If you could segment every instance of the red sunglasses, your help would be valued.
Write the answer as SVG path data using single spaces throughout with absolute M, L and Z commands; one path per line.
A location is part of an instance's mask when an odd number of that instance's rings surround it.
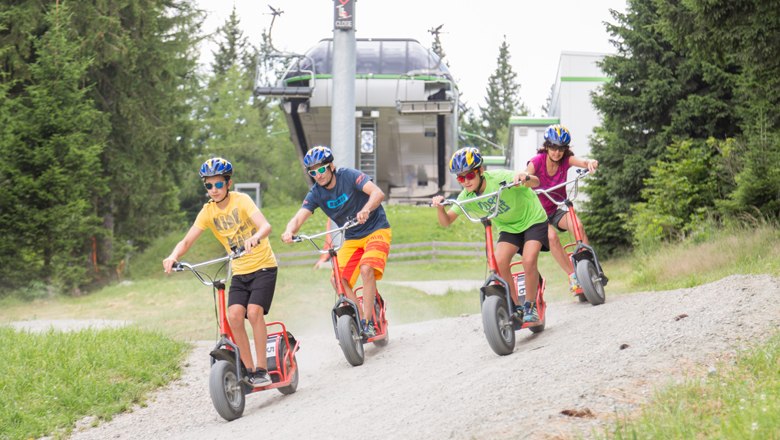
M 458 175 L 456 178 L 458 182 L 462 183 L 466 181 L 467 180 L 471 180 L 475 178 L 476 176 L 476 172 L 474 171 L 469 171 L 466 175 L 460 176 L 462 175 Z

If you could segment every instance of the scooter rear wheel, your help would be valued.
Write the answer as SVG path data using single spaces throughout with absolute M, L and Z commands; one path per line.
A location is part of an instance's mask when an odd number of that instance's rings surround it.
M 295 364 L 296 367 L 289 385 L 282 387 L 278 388 L 279 392 L 285 395 L 292 394 L 296 392 L 299 378 L 299 366 L 296 360 Z M 292 363 L 289 359 L 286 366 L 288 373 L 292 367 Z M 294 361 L 297 359 L 293 353 L 292 360 Z
M 500 297 L 496 295 L 487 296 L 482 305 L 482 316 L 484 332 L 491 348 L 497 355 L 506 355 L 510 354 L 514 351 L 515 343 L 515 333 L 512 321 L 505 301 Z
M 350 315 L 340 315 L 337 321 L 337 331 L 339 343 L 346 359 L 353 366 L 358 366 L 363 364 L 364 360 L 364 350 L 361 336 L 354 318 Z
M 373 341 L 374 345 L 381 347 L 386 346 L 389 342 L 389 330 L 387 327 L 387 321 L 382 321 L 381 323 L 384 334 L 384 338 Z M 374 313 L 377 318 L 381 317 L 380 316 L 381 310 L 380 305 L 378 299 L 374 305 Z
M 219 415 L 229 422 L 242 416 L 245 405 L 245 394 L 240 380 L 236 375 L 235 364 L 224 360 L 218 360 L 212 366 L 209 381 L 209 388 L 210 394 L 213 404 Z

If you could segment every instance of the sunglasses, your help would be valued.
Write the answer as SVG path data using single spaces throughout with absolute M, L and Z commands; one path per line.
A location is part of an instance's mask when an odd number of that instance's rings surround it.
M 471 180 L 475 178 L 476 176 L 476 172 L 472 171 L 463 176 L 459 175 L 456 178 L 458 182 L 462 183 L 466 181 L 467 180 Z
M 313 177 L 316 177 L 318 173 L 319 174 L 324 174 L 327 169 L 328 169 L 327 165 L 323 166 L 322 166 L 314 170 L 308 170 L 308 174 Z
M 204 183 L 204 185 L 207 190 L 211 190 L 212 188 L 221 189 L 225 186 L 226 182 L 222 181 L 219 181 L 213 184 L 211 183 Z

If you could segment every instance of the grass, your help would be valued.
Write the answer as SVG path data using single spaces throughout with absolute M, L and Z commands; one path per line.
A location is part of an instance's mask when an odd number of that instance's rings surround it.
M 702 378 L 691 377 L 683 384 L 670 387 L 658 393 L 652 404 L 644 408 L 639 417 L 621 420 L 614 429 L 606 434 L 606 438 L 619 439 L 780 439 L 780 332 L 765 343 L 741 355 L 733 365 L 721 364 L 714 374 L 706 375 Z
M 36 438 L 54 433 L 58 437 L 69 433 L 77 420 L 88 414 L 107 419 L 143 400 L 145 394 L 179 376 L 179 367 L 188 348 L 186 344 L 173 341 L 158 334 L 128 328 L 98 331 L 88 330 L 71 333 L 50 332 L 41 334 L 14 331 L 13 329 L 0 327 L 0 342 L 5 349 L 0 361 L 0 389 L 3 397 L 0 401 L 0 438 L 7 439 Z
M 107 418 L 141 401 L 148 390 L 175 378 L 186 341 L 214 339 L 217 331 L 212 292 L 187 272 L 166 276 L 161 271 L 161 261 L 184 234 L 184 229 L 162 238 L 143 253 L 132 256 L 126 280 L 79 298 L 59 296 L 31 301 L 10 297 L 0 300 L 0 322 L 30 319 L 113 319 L 133 321 L 133 329 L 63 334 L 27 335 L 4 331 L 0 334 L 6 347 L 16 348 L 13 338 L 31 338 L 33 345 L 43 347 L 34 359 L 16 354 L 1 360 L 3 401 L 0 405 L 0 438 L 17 438 L 64 432 L 80 417 L 91 414 Z M 608 438 L 771 438 L 780 434 L 764 430 L 780 425 L 774 414 L 780 414 L 778 383 L 780 375 L 777 335 L 771 342 L 756 347 L 734 365 L 722 366 L 720 375 L 663 390 L 647 408 L 647 414 L 623 418 Z M 603 262 L 608 277 L 607 299 L 628 292 L 675 289 L 714 281 L 731 274 L 780 274 L 780 250 L 772 244 L 780 240 L 780 231 L 770 224 L 749 228 L 731 228 L 703 243 L 682 243 Z M 394 281 L 484 279 L 487 270 L 484 258 L 451 261 L 422 260 L 390 263 L 379 289 L 388 302 L 388 315 L 393 325 L 479 312 L 477 290 L 455 290 L 441 296 L 431 296 L 419 289 L 397 285 Z M 329 312 L 336 298 L 329 284 L 329 271 L 303 267 L 284 267 L 280 272 L 270 320 L 283 320 L 292 332 L 332 332 Z M 434 209 L 422 207 L 388 206 L 387 213 L 393 228 L 393 243 L 440 241 L 483 241 L 483 227 L 460 219 L 449 230 L 438 226 Z M 549 255 L 540 257 L 540 271 L 547 279 L 547 301 L 570 300 L 566 276 Z M 279 236 L 297 207 L 262 210 L 275 229 L 270 241 L 277 255 L 311 249 L 306 246 L 281 244 Z M 225 252 L 207 232 L 183 259 L 193 262 L 214 258 Z M 37 379 L 49 388 L 32 392 L 27 365 L 53 368 L 68 379 Z M 324 229 L 325 217 L 318 213 L 304 225 L 303 232 L 314 233 Z M 60 402 L 24 416 L 36 403 L 25 403 L 26 397 L 43 401 L 57 398 Z M 704 436 L 694 433 L 687 423 L 717 420 Z M 140 347 L 153 348 L 159 359 L 150 359 L 151 354 L 127 347 L 128 340 Z M 130 372 L 116 369 L 117 364 L 137 365 L 142 359 L 150 368 L 132 367 Z M 83 364 L 106 355 L 111 361 L 94 361 L 101 365 L 85 369 Z M 91 392 L 78 387 L 82 382 L 95 381 Z M 27 395 L 9 394 L 5 390 L 27 389 Z M 87 346 L 58 349 L 85 340 Z M 93 376 L 115 378 L 107 383 L 97 381 Z M 89 349 L 101 347 L 100 354 L 87 354 Z M 64 353 L 84 353 L 70 359 Z M 21 402 L 12 409 L 6 402 Z M 755 388 L 761 381 L 769 385 Z
M 637 253 L 630 256 L 609 261 L 610 291 L 667 290 L 690 287 L 718 280 L 732 274 L 769 274 L 780 277 L 780 247 L 771 244 L 780 242 L 780 229 L 768 224 L 764 224 L 754 227 L 732 227 L 719 231 L 718 235 L 704 243 L 686 242 L 663 246 L 651 253 Z

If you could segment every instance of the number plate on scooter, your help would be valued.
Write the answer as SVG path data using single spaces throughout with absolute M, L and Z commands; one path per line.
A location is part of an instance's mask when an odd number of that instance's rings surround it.
M 520 304 L 522 305 L 525 299 L 525 275 L 523 274 L 518 274 L 516 278 L 516 285 Z

